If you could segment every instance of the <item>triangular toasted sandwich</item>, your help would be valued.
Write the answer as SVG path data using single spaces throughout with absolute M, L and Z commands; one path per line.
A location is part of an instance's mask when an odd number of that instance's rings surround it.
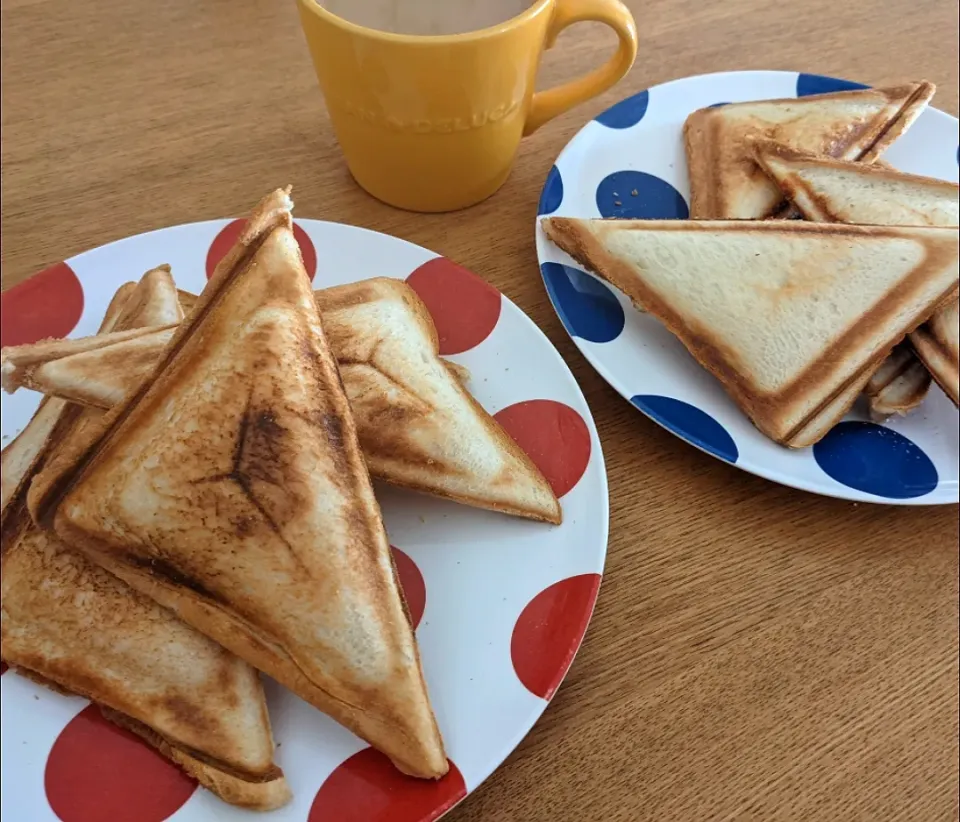
M 388 755 L 404 773 L 439 778 L 449 769 L 421 670 L 419 652 L 347 400 L 325 337 L 292 227 L 289 193 L 277 190 L 260 204 L 234 247 L 220 263 L 189 317 L 182 323 L 149 378 L 106 415 L 96 437 L 86 447 L 61 453 L 33 482 L 28 498 L 33 518 L 117 576 L 169 608 L 188 623 L 271 676 Z
M 960 188 L 957 184 L 933 178 L 909 174 L 875 164 L 858 163 L 819 156 L 770 140 L 756 140 L 752 144 L 755 157 L 763 170 L 778 187 L 799 209 L 804 219 L 817 222 L 838 222 L 862 225 L 881 225 L 960 226 Z
M 143 328 L 135 337 L 120 331 L 104 335 L 100 346 L 90 347 L 86 338 L 75 338 L 41 344 L 44 350 L 37 352 L 38 346 L 24 345 L 2 349 L 2 361 L 3 389 L 9 393 L 26 388 L 86 406 L 106 410 L 119 403 L 130 390 L 151 374 L 160 356 L 173 336 L 177 326 Z
M 553 523 L 561 522 L 561 508 L 548 482 L 526 454 L 464 387 L 462 380 L 439 356 L 438 334 L 426 308 L 412 288 L 398 280 L 380 278 L 315 292 L 325 331 L 340 364 L 340 371 L 356 424 L 360 443 L 372 474 L 392 484 L 445 497 L 471 505 Z
M 5 512 L 2 546 L 2 608 L 0 656 L 22 674 L 57 691 L 82 695 L 97 704 L 107 718 L 139 735 L 226 802 L 265 811 L 285 804 L 291 796 L 282 772 L 273 762 L 273 743 L 261 684 L 256 670 L 178 619 L 175 615 L 64 544 L 53 533 L 35 528 L 25 507 L 26 485 L 44 460 L 50 458 L 99 413 L 65 404 L 59 419 L 48 428 L 48 436 L 41 440 L 34 427 L 25 446 L 35 454 Z M 122 288 L 109 308 L 102 328 L 131 326 L 168 315 L 149 273 L 136 288 Z M 29 425 L 11 446 L 32 430 Z
M 173 278 L 170 266 L 165 263 L 148 271 L 143 275 L 124 310 L 128 317 L 133 318 L 137 327 L 158 327 L 180 322 L 185 315 L 179 300 L 179 293 Z
M 797 222 L 581 220 L 549 217 L 542 222 L 548 237 L 575 259 L 614 285 L 668 326 L 702 365 L 712 372 L 759 429 L 776 442 L 794 446 L 810 444 L 829 430 L 823 412 L 836 421 L 895 344 L 955 294 L 958 281 L 958 235 L 950 229 L 865 227 Z
M 952 227 L 960 226 L 960 187 L 955 183 L 879 168 L 813 156 L 769 141 L 755 143 L 756 157 L 761 166 L 798 208 L 805 219 L 820 222 L 838 222 L 871 225 L 918 225 Z M 947 395 L 958 405 L 960 390 L 958 376 L 960 357 L 960 335 L 957 306 L 954 301 L 909 337 L 917 353 Z M 896 401 L 877 393 L 882 404 L 889 405 Z M 895 391 L 903 394 L 902 382 Z M 906 397 L 918 395 L 905 392 Z
M 55 340 L 4 348 L 0 357 L 0 379 L 6 391 L 11 392 L 22 386 L 33 388 L 48 383 L 59 385 L 62 389 L 57 395 L 64 399 L 87 405 L 85 384 L 73 382 L 85 367 L 95 373 L 94 385 L 100 380 L 115 381 L 118 371 L 137 376 L 129 378 L 138 380 L 151 370 L 156 359 L 155 348 L 156 328 L 168 329 L 163 339 L 168 341 L 174 327 L 183 319 L 184 314 L 169 265 L 162 265 L 146 272 L 130 295 L 125 311 L 128 316 L 138 318 L 135 327 L 124 327 L 89 337 Z M 104 349 L 118 342 L 128 342 L 131 346 L 122 352 L 127 359 L 126 366 Z M 63 367 L 60 362 L 67 356 L 77 357 Z M 149 351 L 151 355 L 144 361 L 143 350 Z
M 2 350 L 2 360 L 0 360 L 0 377 L 4 390 L 11 392 L 31 381 L 35 372 L 43 368 L 47 363 L 64 357 L 91 353 L 120 342 L 133 341 L 156 333 L 157 328 L 153 326 L 140 328 L 114 331 L 108 334 L 67 339 L 45 340 L 40 342 L 7 347 Z
M 15 507 L 14 502 L 25 497 L 29 482 L 41 467 L 53 442 L 61 438 L 53 435 L 56 429 L 71 424 L 64 418 L 68 403 L 62 399 L 48 396 L 43 399 L 34 415 L 24 428 L 0 453 L 0 509 L 2 513 L 0 528 L 5 532 L 8 516 Z M 106 334 L 114 328 L 129 297 L 136 288 L 136 283 L 126 283 L 120 287 L 108 305 L 99 333 Z M 72 412 L 72 415 L 80 414 L 79 409 Z
M 547 480 L 517 444 L 465 389 L 463 375 L 440 358 L 435 324 L 414 290 L 400 280 L 377 278 L 314 293 L 330 346 L 340 363 L 340 372 L 357 427 L 361 447 L 372 475 L 386 482 L 480 507 L 559 524 L 562 510 Z M 27 367 L 13 367 L 17 378 L 7 389 L 20 385 L 77 402 L 108 409 L 122 400 L 130 388 L 150 373 L 173 334 L 173 328 L 70 355 L 75 340 L 63 341 L 58 352 L 61 357 Z M 13 357 L 31 353 L 29 347 L 21 347 Z M 191 303 L 181 292 L 181 302 Z
M 935 86 L 927 82 L 917 82 L 891 88 L 854 90 L 796 98 L 736 103 L 694 111 L 683 126 L 691 190 L 690 217 L 696 219 L 763 219 L 776 215 L 784 203 L 782 194 L 757 165 L 750 141 L 760 138 L 772 139 L 795 148 L 846 160 L 870 162 L 878 157 L 920 114 L 934 94 Z

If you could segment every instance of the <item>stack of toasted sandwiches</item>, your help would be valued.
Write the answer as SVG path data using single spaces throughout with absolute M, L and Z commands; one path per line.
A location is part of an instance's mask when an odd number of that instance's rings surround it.
M 288 802 L 290 790 L 274 758 L 274 744 L 258 670 L 269 675 L 386 754 L 403 773 L 439 779 L 449 768 L 371 479 L 550 524 L 562 521 L 559 502 L 537 467 L 466 390 L 466 372 L 440 358 L 434 323 L 415 293 L 400 281 L 376 279 L 313 293 L 293 234 L 289 191 L 278 190 L 261 202 L 235 245 L 198 297 L 178 290 L 168 266 L 156 268 L 116 292 L 97 336 L 8 348 L 2 354 L 3 383 L 9 391 L 25 385 L 46 394 L 32 421 L 2 453 L 2 659 L 25 675 L 56 689 L 89 697 L 112 721 L 131 729 L 228 803 L 263 810 Z
M 547 236 L 575 260 L 624 292 L 638 308 L 658 318 L 723 386 L 761 432 L 782 445 L 805 448 L 819 441 L 864 393 L 874 418 L 909 412 L 922 402 L 933 379 L 956 405 L 960 402 L 958 310 L 958 185 L 898 172 L 878 160 L 883 151 L 914 122 L 934 94 L 933 84 L 921 82 L 885 89 L 867 89 L 790 99 L 737 103 L 695 111 L 685 122 L 684 135 L 691 189 L 690 221 L 547 218 L 541 223 Z

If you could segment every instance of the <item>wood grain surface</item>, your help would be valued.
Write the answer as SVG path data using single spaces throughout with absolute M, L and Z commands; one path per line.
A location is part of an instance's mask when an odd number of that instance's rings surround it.
M 946 820 L 958 817 L 958 509 L 884 507 L 831 500 L 773 485 L 696 451 L 633 410 L 589 367 L 565 333 L 547 300 L 537 269 L 531 232 L 540 188 L 555 156 L 586 120 L 622 96 L 670 78 L 719 70 L 761 68 L 805 70 L 879 84 L 926 77 L 939 85 L 934 105 L 958 114 L 957 5 L 945 0 L 888 0 L 882 3 L 656 0 L 632 3 L 642 44 L 636 66 L 615 90 L 547 125 L 524 143 L 513 175 L 494 198 L 461 213 L 425 216 L 396 211 L 373 200 L 353 184 L 342 162 L 314 78 L 292 0 L 170 0 L 146 4 L 119 0 L 4 0 L 2 7 L 2 276 L 5 287 L 52 263 L 112 240 L 165 225 L 242 214 L 269 188 L 292 182 L 299 215 L 352 223 L 403 237 L 462 263 L 497 286 L 536 321 L 570 364 L 595 415 L 609 470 L 612 516 L 607 568 L 596 612 L 576 663 L 549 709 L 505 765 L 448 817 L 453 822 L 640 820 Z M 551 85 L 599 62 L 613 43 L 605 30 L 583 24 L 566 33 L 545 61 L 539 85 Z

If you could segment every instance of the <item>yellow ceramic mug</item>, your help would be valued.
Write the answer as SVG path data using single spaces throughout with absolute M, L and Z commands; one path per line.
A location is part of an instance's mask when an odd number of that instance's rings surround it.
M 430 213 L 469 207 L 494 193 L 507 178 L 522 136 L 528 135 L 556 115 L 608 89 L 628 72 L 637 54 L 636 28 L 629 10 L 618 0 L 537 0 L 523 13 L 497 26 L 459 35 L 417 36 L 383 32 L 350 23 L 322 8 L 315 0 L 298 0 L 302 23 L 331 120 L 351 173 L 361 186 L 378 199 L 401 208 Z M 620 38 L 616 54 L 604 65 L 574 81 L 543 92 L 534 93 L 535 76 L 543 49 L 551 47 L 561 30 L 580 21 L 600 21 L 612 27 Z

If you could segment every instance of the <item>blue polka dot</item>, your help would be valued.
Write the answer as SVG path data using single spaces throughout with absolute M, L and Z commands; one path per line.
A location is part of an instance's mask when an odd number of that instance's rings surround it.
M 538 215 L 546 215 L 555 212 L 559 207 L 562 201 L 564 191 L 562 178 L 556 165 L 553 165 L 548 175 L 539 201 L 538 210 Z
M 802 73 L 798 75 L 796 92 L 798 97 L 835 92 L 869 88 L 866 85 L 850 81 L 819 75 Z
M 605 343 L 616 339 L 623 330 L 625 319 L 623 309 L 613 292 L 601 281 L 575 268 L 556 263 L 543 263 L 541 269 L 548 294 L 568 333 L 594 343 Z
M 854 421 L 840 422 L 824 438 L 814 445 L 813 454 L 820 468 L 833 479 L 851 488 L 878 496 L 894 499 L 918 498 L 933 491 L 938 483 L 938 472 L 931 460 L 916 444 L 896 431 L 873 423 Z
M 602 180 L 597 189 L 596 197 L 597 207 L 603 217 L 609 217 L 643 219 L 688 219 L 689 209 L 684 199 L 674 187 L 658 177 L 639 171 L 626 170 L 613 173 Z
M 664 427 L 707 452 L 735 464 L 739 455 L 738 449 L 732 437 L 718 421 L 702 410 L 690 404 L 674 398 L 656 395 L 636 395 L 631 398 L 631 403 Z
M 646 89 L 617 103 L 599 115 L 595 119 L 602 124 L 610 128 L 623 129 L 633 126 L 640 122 L 646 113 L 649 101 L 649 93 Z

